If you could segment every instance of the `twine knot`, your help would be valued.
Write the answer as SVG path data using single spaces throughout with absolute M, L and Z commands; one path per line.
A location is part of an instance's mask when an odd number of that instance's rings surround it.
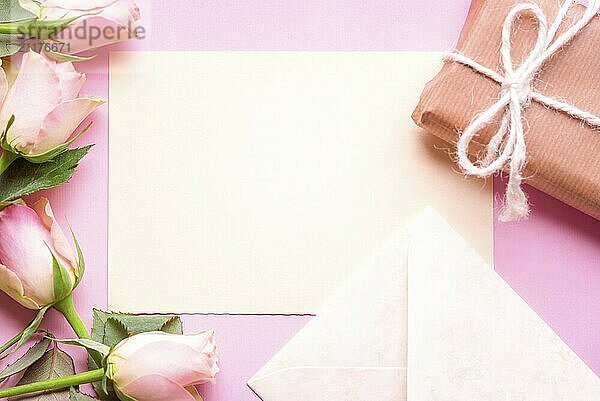
M 594 127 L 600 127 L 600 117 L 581 110 L 574 106 L 543 95 L 535 90 L 534 83 L 544 64 L 559 50 L 567 44 L 588 25 L 600 10 L 600 0 L 590 0 L 589 6 L 583 16 L 557 38 L 557 34 L 574 2 L 573 0 L 566 0 L 562 5 L 553 23 L 549 27 L 545 13 L 536 3 L 521 3 L 514 6 L 505 19 L 502 31 L 501 59 L 503 75 L 482 65 L 458 52 L 447 54 L 444 60 L 453 61 L 465 65 L 499 83 L 501 87 L 498 100 L 486 110 L 476 116 L 460 135 L 457 144 L 458 162 L 465 173 L 479 177 L 488 177 L 508 167 L 509 176 L 504 209 L 501 216 L 501 221 L 512 221 L 528 216 L 530 210 L 527 198 L 521 186 L 523 181 L 522 172 L 526 163 L 527 154 L 523 121 L 523 111 L 535 101 L 555 110 L 563 112 Z M 524 12 L 532 14 L 538 25 L 537 39 L 533 48 L 519 66 L 514 65 L 512 54 L 512 37 L 513 25 Z M 469 146 L 472 140 L 486 127 L 496 121 L 500 116 L 500 125 L 498 130 L 488 143 L 483 157 L 472 162 L 468 155 Z
M 524 78 L 514 78 L 506 79 L 502 84 L 502 91 L 501 96 L 508 92 L 512 92 L 512 95 L 519 99 L 519 104 L 524 108 L 531 106 L 531 97 L 533 90 L 532 84 L 533 80 L 533 77 L 526 77 Z

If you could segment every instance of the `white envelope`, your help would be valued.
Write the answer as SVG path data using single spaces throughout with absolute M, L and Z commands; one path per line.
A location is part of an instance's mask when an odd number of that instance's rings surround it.
M 600 399 L 600 380 L 575 354 L 432 208 L 427 208 L 382 254 L 372 266 L 361 273 L 341 292 L 331 300 L 316 317 L 249 381 L 249 385 L 263 401 L 356 401 L 588 401 Z

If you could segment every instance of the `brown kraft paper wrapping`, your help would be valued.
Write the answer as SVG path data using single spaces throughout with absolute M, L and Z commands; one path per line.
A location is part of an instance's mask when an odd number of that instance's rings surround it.
M 531 107 L 524 110 L 524 125 L 528 159 L 523 175 L 527 183 L 600 220 L 600 131 L 567 114 L 549 109 L 533 100 Z M 497 101 L 501 88 L 499 84 L 464 65 L 448 61 L 437 76 L 426 86 L 413 116 L 414 122 L 449 143 L 455 144 L 459 133 L 466 128 L 474 117 Z M 600 17 L 596 17 L 584 30 L 547 62 L 538 75 L 534 85 L 536 91 L 600 116 Z M 510 10 L 523 0 L 473 0 L 468 16 L 457 46 L 458 52 L 503 75 L 500 54 L 502 25 Z M 537 22 L 525 15 L 515 25 L 512 38 L 514 64 L 518 65 L 531 50 L 537 35 Z M 498 123 L 490 125 L 481 132 L 469 150 L 470 155 L 476 155 L 498 129 Z M 536 0 L 537 4 L 543 9 L 550 23 L 554 20 L 562 1 L 555 0 Z M 571 10 L 558 34 L 563 32 L 585 12 L 584 6 L 576 5 Z

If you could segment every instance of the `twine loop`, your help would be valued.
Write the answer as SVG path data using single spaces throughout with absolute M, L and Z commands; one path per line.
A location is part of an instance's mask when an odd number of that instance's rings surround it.
M 569 11 L 575 2 L 571 0 L 566 0 L 562 5 L 552 25 L 548 25 L 547 17 L 539 6 L 533 3 L 519 3 L 512 8 L 505 19 L 502 31 L 501 59 L 503 75 L 478 63 L 474 60 L 457 52 L 447 54 L 444 60 L 460 63 L 497 82 L 501 87 L 498 99 L 495 103 L 475 117 L 460 135 L 457 143 L 458 163 L 466 174 L 481 177 L 489 177 L 507 167 L 509 175 L 504 209 L 501 215 L 501 221 L 514 221 L 528 216 L 530 210 L 527 198 L 522 188 L 523 177 L 522 173 L 526 163 L 527 154 L 523 118 L 523 113 L 534 101 L 583 121 L 593 127 L 600 127 L 600 117 L 581 110 L 574 106 L 546 96 L 536 91 L 534 87 L 535 80 L 545 63 L 558 51 L 566 45 L 586 27 L 600 11 L 600 0 L 592 0 L 583 16 L 561 35 L 557 36 L 558 31 L 563 24 Z M 513 25 L 523 13 L 531 14 L 538 24 L 537 39 L 534 47 L 518 66 L 514 64 L 512 52 L 513 37 Z M 486 127 L 496 121 L 500 117 L 499 129 L 493 136 L 486 147 L 484 155 L 473 162 L 468 155 L 469 146 L 476 136 Z

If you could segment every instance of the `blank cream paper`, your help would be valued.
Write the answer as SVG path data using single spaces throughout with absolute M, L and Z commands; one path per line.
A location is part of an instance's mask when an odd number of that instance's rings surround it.
M 127 52 L 111 54 L 110 70 L 109 307 L 115 311 L 146 312 L 273 314 L 314 314 L 329 296 L 388 241 L 401 226 L 427 203 L 439 210 L 488 262 L 492 259 L 492 186 L 457 174 L 442 144 L 415 127 L 409 118 L 424 84 L 439 70 L 441 55 L 429 53 Z

